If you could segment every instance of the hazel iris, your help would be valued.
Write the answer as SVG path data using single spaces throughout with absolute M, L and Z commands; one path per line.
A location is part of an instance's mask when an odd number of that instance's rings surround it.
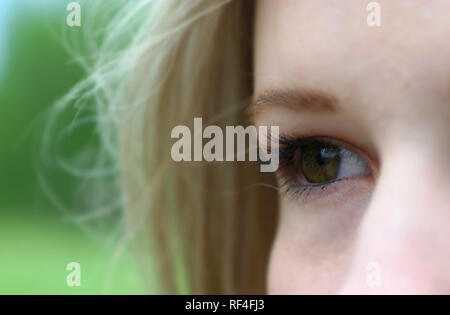
M 304 145 L 301 149 L 301 153 L 300 164 L 303 175 L 308 182 L 320 184 L 321 183 L 326 183 L 335 180 L 338 174 L 339 168 L 341 162 L 340 149 L 336 147 L 323 145 L 323 144 Z

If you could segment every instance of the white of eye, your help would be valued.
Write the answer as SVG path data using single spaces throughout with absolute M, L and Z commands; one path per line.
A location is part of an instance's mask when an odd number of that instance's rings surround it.
M 357 154 L 351 151 L 347 150 L 341 147 L 339 153 L 341 159 L 339 169 L 337 174 L 336 179 L 350 178 L 356 176 L 363 176 L 370 175 L 371 172 L 365 160 Z

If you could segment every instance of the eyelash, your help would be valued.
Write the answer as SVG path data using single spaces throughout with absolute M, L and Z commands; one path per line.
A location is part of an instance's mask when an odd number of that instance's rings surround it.
M 296 153 L 304 147 L 308 145 L 323 145 L 338 148 L 342 147 L 341 146 L 326 138 L 299 138 L 283 135 L 279 135 L 279 158 L 280 164 L 277 173 L 280 180 L 280 187 L 282 194 L 290 198 L 297 199 L 299 198 L 304 200 L 309 198 L 312 193 L 315 198 L 320 198 L 325 190 L 332 189 L 339 182 L 350 179 L 348 178 L 333 179 L 325 183 L 317 183 L 319 184 L 310 183 L 306 185 L 300 183 L 297 176 L 303 172 L 296 166 Z

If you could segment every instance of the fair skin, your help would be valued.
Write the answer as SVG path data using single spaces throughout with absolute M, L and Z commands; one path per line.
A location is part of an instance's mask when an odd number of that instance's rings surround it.
M 396 0 L 380 0 L 382 19 L 380 27 L 369 27 L 366 23 L 368 1 L 354 0 L 341 1 L 311 0 L 258 0 L 257 4 L 255 30 L 255 99 L 271 93 L 276 95 L 259 107 L 254 116 L 256 125 L 280 125 L 280 133 L 296 139 L 321 137 L 352 152 L 352 156 L 364 161 L 367 167 L 348 172 L 344 180 L 326 183 L 300 194 L 282 193 L 280 200 L 280 214 L 276 238 L 273 246 L 268 273 L 268 291 L 273 294 L 334 293 L 450 293 L 450 40 L 450 1 Z M 379 267 L 380 283 L 370 286 L 367 267 L 372 263 Z M 292 90 L 312 101 L 302 103 Z M 301 189 L 310 183 L 303 178 Z M 303 176 L 294 173 L 294 180 Z M 316 95 L 325 96 L 322 102 Z

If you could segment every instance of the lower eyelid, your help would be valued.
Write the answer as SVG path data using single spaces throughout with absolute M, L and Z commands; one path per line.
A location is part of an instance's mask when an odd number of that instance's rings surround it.
M 317 184 L 304 186 L 297 183 L 296 185 L 282 188 L 281 195 L 285 198 L 295 201 L 299 201 L 303 203 L 316 201 L 319 202 L 325 201 L 330 198 L 337 198 L 344 197 L 348 191 L 356 189 L 361 190 L 368 190 L 372 185 L 371 176 L 359 176 L 357 177 L 338 179 L 326 184 Z M 342 201 L 348 201 L 348 195 L 346 199 Z

